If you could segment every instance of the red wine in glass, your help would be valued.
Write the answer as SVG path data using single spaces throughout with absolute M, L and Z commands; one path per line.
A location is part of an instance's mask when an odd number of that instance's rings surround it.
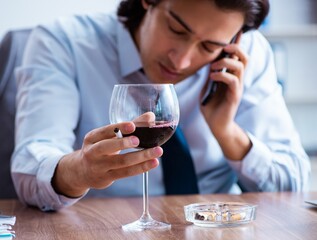
M 166 142 L 172 136 L 176 129 L 175 125 L 168 124 L 164 124 L 160 123 L 155 125 L 147 126 L 145 126 L 150 124 L 142 124 L 138 123 L 137 122 L 135 131 L 133 133 L 124 135 L 125 136 L 129 136 L 133 135 L 138 137 L 140 142 L 139 146 L 137 147 L 142 148 L 150 148 L 158 146 L 160 146 Z

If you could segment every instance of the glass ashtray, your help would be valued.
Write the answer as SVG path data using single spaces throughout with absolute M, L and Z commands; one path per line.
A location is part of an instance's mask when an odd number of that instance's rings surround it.
M 184 206 L 185 217 L 187 221 L 191 222 L 195 225 L 203 227 L 224 227 L 235 226 L 249 223 L 256 219 L 256 205 L 246 203 L 236 202 L 211 202 L 209 203 L 196 203 Z

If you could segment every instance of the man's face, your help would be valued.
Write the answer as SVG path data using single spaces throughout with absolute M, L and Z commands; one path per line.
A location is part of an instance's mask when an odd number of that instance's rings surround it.
M 143 0 L 143 5 L 147 10 L 144 18 L 135 34 L 135 40 L 140 53 L 144 69 L 148 77 L 155 83 L 176 83 L 193 74 L 204 65 L 213 60 L 219 55 L 224 45 L 229 43 L 232 37 L 239 31 L 243 24 L 243 14 L 239 12 L 225 11 L 218 9 L 211 0 L 164 0 L 158 5 L 154 7 L 146 4 Z

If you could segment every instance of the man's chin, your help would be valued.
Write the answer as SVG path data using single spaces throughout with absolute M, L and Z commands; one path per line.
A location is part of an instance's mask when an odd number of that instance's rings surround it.
M 174 80 L 165 79 L 161 80 L 163 79 L 160 79 L 156 80 L 149 80 L 153 83 L 160 84 L 175 84 L 181 81 L 183 80 L 176 80 L 172 79 Z
M 180 77 L 171 79 L 166 77 L 165 77 L 155 76 L 157 77 L 149 78 L 151 82 L 159 84 L 175 84 L 180 82 L 186 78 L 184 77 Z
M 151 73 L 147 74 L 148 79 L 149 77 L 150 82 L 160 84 L 166 84 L 170 83 L 171 84 L 175 84 L 179 82 L 180 82 L 188 77 L 186 74 L 186 76 L 184 75 L 183 74 L 176 77 L 175 76 L 169 77 L 170 76 L 165 76 L 162 74 L 152 74 Z

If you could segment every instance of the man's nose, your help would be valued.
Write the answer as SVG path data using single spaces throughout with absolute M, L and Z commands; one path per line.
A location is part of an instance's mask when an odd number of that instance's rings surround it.
M 168 54 L 168 56 L 173 65 L 173 66 L 175 69 L 176 70 L 182 70 L 188 68 L 191 64 L 192 53 L 192 49 L 188 47 L 184 48 L 175 48 L 170 50 Z

